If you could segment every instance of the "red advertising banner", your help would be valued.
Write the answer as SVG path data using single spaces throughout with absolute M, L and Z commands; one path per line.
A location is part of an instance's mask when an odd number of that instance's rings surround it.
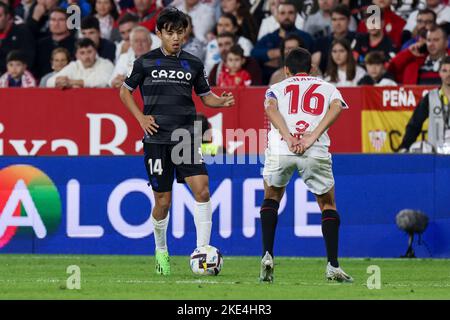
M 121 103 L 117 89 L 77 89 L 65 90 L 36 88 L 34 89 L 0 89 L 0 155 L 105 155 L 142 154 L 142 130 L 137 122 Z M 232 90 L 237 103 L 232 108 L 210 108 L 203 105 L 198 97 L 194 99 L 198 111 L 205 114 L 212 126 L 214 142 L 224 147 L 228 153 L 249 153 L 262 152 L 265 145 L 265 120 L 263 103 L 266 87 L 252 87 Z M 364 133 L 362 135 L 364 123 L 362 115 L 363 110 L 375 109 L 383 106 L 387 109 L 395 107 L 395 94 L 385 92 L 383 88 L 366 87 L 368 88 L 340 88 L 343 96 L 349 106 L 332 127 L 329 132 L 331 140 L 331 153 L 358 153 L 363 151 Z M 140 94 L 135 91 L 135 96 L 142 106 Z M 219 95 L 222 90 L 216 87 L 215 92 Z M 256 136 L 257 143 L 253 140 L 252 136 Z M 404 101 L 403 95 L 398 101 Z M 409 104 L 406 108 L 414 109 Z M 390 88 L 394 91 L 399 88 Z

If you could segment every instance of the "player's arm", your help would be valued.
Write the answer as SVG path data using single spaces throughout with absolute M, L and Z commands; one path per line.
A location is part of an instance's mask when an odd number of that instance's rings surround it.
M 273 125 L 279 132 L 283 139 L 286 141 L 291 152 L 298 153 L 301 151 L 298 139 L 297 139 L 291 135 L 288 127 L 283 117 L 278 109 L 278 103 L 275 97 L 266 97 L 264 104 L 266 113 L 270 121 Z
M 229 93 L 225 92 L 222 93 L 221 96 L 218 96 L 211 91 L 210 92 L 210 93 L 201 97 L 202 102 L 207 106 L 215 108 L 220 107 L 228 107 L 233 106 L 235 102 L 233 94 L 230 91 Z
M 317 141 L 322 134 L 334 123 L 339 116 L 343 109 L 343 105 L 341 99 L 334 99 L 330 104 L 329 108 L 324 117 L 319 123 L 317 127 L 311 132 L 308 132 L 304 134 L 300 141 L 302 150 L 304 152 L 313 145 L 315 141 Z
M 123 85 L 120 90 L 120 97 L 122 102 L 133 115 L 137 120 L 144 131 L 151 135 L 157 132 L 157 128 L 159 127 L 156 123 L 154 118 L 150 115 L 144 115 L 136 103 L 134 99 L 130 90 Z
M 155 123 L 155 119 L 150 115 L 144 115 L 141 110 L 138 106 L 133 97 L 132 93 L 139 85 L 143 83 L 145 73 L 140 59 L 136 59 L 133 65 L 133 69 L 129 73 L 120 90 L 120 97 L 122 102 L 133 115 L 137 120 L 144 131 L 151 135 L 157 132 L 158 125 Z
M 219 97 L 211 91 L 208 81 L 208 78 L 203 66 L 204 65 L 200 65 L 199 70 L 202 70 L 197 73 L 196 77 L 193 83 L 194 89 L 196 93 L 200 97 L 202 101 L 206 106 L 215 108 L 222 107 L 229 107 L 235 104 L 234 96 L 230 93 L 223 92 Z

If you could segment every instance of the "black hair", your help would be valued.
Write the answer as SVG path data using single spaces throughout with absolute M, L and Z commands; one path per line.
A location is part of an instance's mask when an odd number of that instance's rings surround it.
M 344 16 L 350 19 L 351 13 L 350 8 L 349 10 L 348 6 L 341 4 L 339 4 L 335 6 L 333 10 L 332 8 L 331 15 L 333 15 L 333 13 L 339 14 Z
M 108 0 L 110 1 L 111 9 L 109 13 L 115 21 L 117 19 L 119 15 L 118 11 L 117 6 L 114 0 Z M 94 15 L 97 13 L 96 8 L 96 4 L 97 0 L 93 1 L 88 1 L 91 3 L 92 7 L 92 14 Z
M 27 61 L 26 56 L 23 51 L 17 50 L 13 50 L 9 52 L 6 59 L 7 63 L 8 63 L 12 61 L 19 61 L 25 64 L 27 64 Z
M 229 19 L 234 27 L 238 29 L 237 30 L 235 34 L 236 36 L 240 36 L 241 34 L 241 27 L 238 23 L 236 16 L 230 13 L 222 13 L 219 18 L 224 18 Z M 217 31 L 218 19 L 213 30 L 214 33 L 217 37 Z
M 434 32 L 438 30 L 441 30 L 443 34 L 445 39 L 449 38 L 448 37 L 448 34 L 447 29 L 445 25 L 446 24 L 441 24 L 443 25 L 436 25 L 431 28 L 428 32 Z
M 309 51 L 303 48 L 296 48 L 292 50 L 288 54 L 285 59 L 285 65 L 288 69 L 290 73 L 294 74 L 301 73 L 309 73 L 311 69 L 311 55 Z
M 231 38 L 234 40 L 232 41 L 236 43 L 236 38 L 235 34 L 234 34 L 230 32 L 224 32 L 220 34 L 216 37 L 219 38 L 221 38 L 226 37 Z
M 382 51 L 372 51 L 366 54 L 364 61 L 365 60 L 365 65 L 383 64 L 386 62 L 386 58 L 384 52 Z
M 443 57 L 441 61 L 439 66 L 439 70 L 441 69 L 443 65 L 448 64 L 450 64 L 450 56 L 447 56 Z
M 244 51 L 240 45 L 238 44 L 234 44 L 230 49 L 228 53 L 232 53 L 233 54 L 242 57 L 240 58 L 244 58 Z
M 119 26 L 126 23 L 132 22 L 137 24 L 139 22 L 139 18 L 135 15 L 130 13 L 126 13 L 121 17 L 119 18 L 118 23 Z
M 228 19 L 232 21 L 233 26 L 239 28 L 239 25 L 237 19 L 233 14 L 229 13 L 222 13 L 219 18 L 219 19 L 223 17 Z
M 283 62 L 285 58 L 284 54 L 285 46 L 285 45 L 287 41 L 289 41 L 294 40 L 298 42 L 299 46 L 300 47 L 305 48 L 303 39 L 298 35 L 294 33 L 291 33 L 287 35 L 286 36 L 282 41 L 280 46 L 281 54 L 281 58 Z
M 85 16 L 81 21 L 81 29 L 95 29 L 99 31 L 100 31 L 100 27 L 99 20 L 94 16 Z
M 185 14 L 181 11 L 174 7 L 167 7 L 162 10 L 158 16 L 156 25 L 158 29 L 161 33 L 164 28 L 167 31 L 177 30 L 181 29 L 185 30 L 188 26 L 188 21 Z
M 60 7 L 54 7 L 56 8 L 52 8 L 49 12 L 49 16 L 55 12 L 61 13 L 62 14 L 63 14 L 67 19 L 68 15 L 65 9 L 64 9 Z
M 420 15 L 431 14 L 433 17 L 434 23 L 436 23 L 437 17 L 436 13 L 432 10 L 428 8 L 424 8 L 426 9 L 422 9 L 418 11 L 417 18 Z
M 95 44 L 91 39 L 87 38 L 82 38 L 78 40 L 77 39 L 76 46 L 75 45 L 76 49 L 77 50 L 81 48 L 86 48 L 92 46 L 95 50 L 96 48 Z

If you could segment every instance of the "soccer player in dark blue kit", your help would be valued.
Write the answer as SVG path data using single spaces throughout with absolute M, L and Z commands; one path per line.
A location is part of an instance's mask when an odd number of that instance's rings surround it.
M 186 139 L 180 140 L 179 130 L 185 130 L 194 140 L 194 122 L 196 118 L 196 112 L 192 97 L 192 88 L 206 106 L 213 107 L 230 107 L 235 103 L 232 93 L 224 93 L 220 96 L 215 95 L 210 89 L 202 61 L 181 49 L 188 24 L 187 16 L 177 9 L 168 7 L 162 11 L 157 20 L 157 35 L 161 40 L 161 47 L 147 53 L 135 60 L 133 67 L 120 90 L 120 98 L 137 120 L 145 133 L 144 140 L 145 165 L 154 194 L 155 202 L 151 219 L 154 225 L 156 270 L 157 274 L 170 275 L 170 263 L 166 237 L 172 193 L 172 186 L 175 174 L 178 182 L 187 183 L 195 198 L 194 220 L 197 234 L 197 247 L 209 245 L 212 223 L 212 212 L 210 200 L 209 183 L 206 167 L 201 158 L 200 148 L 194 147 L 194 141 L 188 141 L 188 148 L 177 148 L 182 144 L 186 145 Z M 133 98 L 132 93 L 139 86 L 144 103 L 144 112 L 141 111 Z M 182 158 L 181 164 L 179 160 L 180 154 Z

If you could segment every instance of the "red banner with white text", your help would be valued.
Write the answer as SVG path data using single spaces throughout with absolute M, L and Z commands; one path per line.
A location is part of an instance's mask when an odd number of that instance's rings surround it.
M 120 100 L 118 89 L 77 89 L 65 90 L 36 88 L 34 89 L 0 89 L 0 155 L 107 155 L 142 154 L 142 129 Z M 330 151 L 334 153 L 350 153 L 391 151 L 385 148 L 378 149 L 367 147 L 371 140 L 367 138 L 370 131 L 384 130 L 388 127 L 385 118 L 377 122 L 372 122 L 380 116 L 369 113 L 375 110 L 380 113 L 396 110 L 413 110 L 419 101 L 423 88 L 410 89 L 402 87 L 402 90 L 413 90 L 414 101 L 408 96 L 400 96 L 398 88 L 360 87 L 362 88 L 340 88 L 343 96 L 349 106 L 330 129 L 331 146 Z M 266 88 L 260 87 L 231 90 L 235 96 L 236 104 L 229 108 L 210 108 L 203 105 L 198 97 L 194 99 L 198 111 L 206 115 L 212 127 L 214 143 L 223 146 L 228 153 L 262 153 L 265 147 L 266 131 L 263 102 Z M 139 93 L 135 91 L 135 97 L 142 106 L 142 101 Z M 214 88 L 215 93 L 220 94 L 222 89 Z

